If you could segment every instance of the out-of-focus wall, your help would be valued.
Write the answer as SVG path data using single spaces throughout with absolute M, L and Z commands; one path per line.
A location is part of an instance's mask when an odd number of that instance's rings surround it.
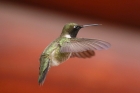
M 140 1 L 138 0 L 104 0 L 8 0 L 6 1 L 15 2 L 13 3 L 18 2 L 22 4 L 26 4 L 40 7 L 44 8 L 51 9 L 58 11 L 62 11 L 66 13 L 76 14 L 84 16 L 93 17 L 94 17 L 107 20 L 112 22 L 115 23 L 115 22 L 123 24 L 127 24 L 135 26 L 140 26 L 140 10 L 139 12 L 140 6 Z

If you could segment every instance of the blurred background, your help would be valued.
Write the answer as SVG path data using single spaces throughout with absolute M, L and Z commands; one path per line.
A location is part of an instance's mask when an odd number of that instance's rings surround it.
M 54 0 L 4 0 L 0 2 L 0 93 L 54 93 L 140 93 L 140 27 L 140 0 L 120 0 L 122 1 L 114 0 Z M 86 24 L 97 23 L 104 24 L 101 26 L 92 27 L 81 29 L 77 37 L 94 38 L 106 41 L 112 44 L 111 49 L 99 51 L 95 51 L 96 54 L 97 55 L 89 59 L 83 59 L 73 58 L 68 60 L 64 63 L 56 67 L 52 67 L 48 73 L 44 85 L 40 87 L 38 84 L 38 80 L 39 60 L 40 55 L 47 45 L 59 36 L 64 25 L 70 22 L 74 22 L 80 24 Z

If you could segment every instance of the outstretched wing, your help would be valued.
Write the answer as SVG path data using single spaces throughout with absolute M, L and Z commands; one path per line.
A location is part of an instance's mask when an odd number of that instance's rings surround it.
M 94 39 L 79 38 L 73 38 L 69 41 L 71 42 L 67 42 L 62 45 L 64 46 L 62 46 L 60 51 L 63 53 L 65 52 L 69 52 L 72 53 L 71 57 L 76 57 L 83 58 L 90 57 L 94 55 L 95 55 L 94 49 L 95 50 L 99 50 L 108 49 L 110 47 L 110 43 L 100 40 Z
M 42 54 L 40 58 L 40 63 L 39 72 L 39 76 L 38 81 L 41 86 L 43 84 L 46 77 L 46 75 L 49 69 L 50 65 L 50 61 L 49 57 L 46 56 Z

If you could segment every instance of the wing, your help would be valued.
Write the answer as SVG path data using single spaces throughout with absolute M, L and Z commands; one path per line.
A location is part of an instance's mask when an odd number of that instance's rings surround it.
M 71 42 L 67 42 L 62 45 L 64 46 L 62 46 L 60 51 L 63 53 L 66 52 L 70 52 L 72 53 L 71 57 L 76 57 L 83 58 L 90 57 L 94 55 L 95 55 L 94 49 L 95 50 L 99 50 L 108 49 L 110 46 L 111 45 L 107 42 L 101 40 L 93 39 L 79 38 L 73 38 L 69 41 Z
M 39 72 L 39 76 L 38 81 L 40 85 L 43 85 L 44 81 L 46 77 L 46 75 L 50 67 L 50 61 L 49 57 L 46 56 L 42 54 L 40 58 L 40 63 Z
M 71 59 L 72 57 L 85 58 L 89 58 L 95 55 L 95 52 L 92 50 L 86 50 L 88 51 L 78 52 L 73 52 L 71 55 Z

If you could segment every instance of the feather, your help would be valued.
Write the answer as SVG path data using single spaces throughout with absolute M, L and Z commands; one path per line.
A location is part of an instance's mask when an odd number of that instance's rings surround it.
M 38 79 L 39 85 L 43 85 L 44 81 L 45 81 L 46 75 L 50 67 L 50 59 L 47 57 L 43 55 L 41 55 L 40 61 L 39 74 L 39 78 Z
M 70 42 L 67 42 L 63 44 L 60 50 L 60 52 L 65 53 L 72 53 L 71 56 L 71 57 L 75 57 L 84 58 L 90 57 L 94 55 L 95 55 L 94 49 L 95 50 L 101 50 L 108 49 L 110 46 L 111 45 L 107 42 L 101 40 L 95 39 L 78 38 L 74 38 L 70 39 Z

